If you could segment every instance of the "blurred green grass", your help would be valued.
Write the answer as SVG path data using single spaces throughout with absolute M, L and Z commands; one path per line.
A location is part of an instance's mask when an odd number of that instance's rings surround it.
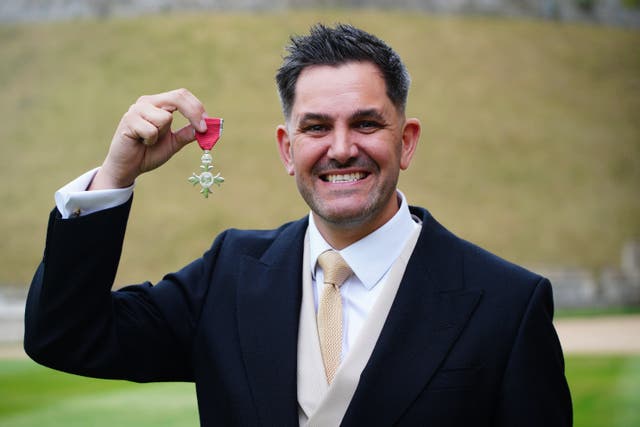
M 0 365 L 0 427 L 43 426 L 88 426 L 97 427 L 118 425 L 127 426 L 196 426 L 198 422 L 195 392 L 192 384 L 177 383 L 137 384 L 120 381 L 97 380 L 65 374 L 42 367 L 29 360 L 1 360 Z M 574 407 L 574 425 L 581 427 L 625 427 L 640 425 L 640 412 L 636 411 L 640 404 L 640 356 L 580 356 L 570 355 L 566 361 L 567 377 L 571 388 Z
M 117 283 L 123 284 L 146 279 L 157 280 L 162 273 L 179 268 L 201 254 L 218 232 L 227 227 L 270 228 L 308 212 L 279 161 L 274 144 L 274 127 L 282 121 L 273 80 L 289 34 L 306 32 L 311 22 L 351 22 L 379 35 L 400 51 L 414 79 L 407 113 L 421 119 L 425 130 L 411 169 L 402 175 L 400 186 L 413 204 L 423 205 L 455 232 L 519 263 L 579 266 L 595 270 L 618 262 L 620 248 L 627 238 L 640 238 L 640 51 L 640 31 L 582 25 L 486 18 L 435 17 L 414 13 L 337 10 L 246 14 L 212 13 L 152 16 L 130 19 L 10 25 L 0 25 L 1 161 L 0 283 L 27 284 L 42 253 L 46 220 L 54 191 L 72 178 L 102 162 L 118 120 L 139 95 L 187 86 L 204 102 L 210 114 L 225 117 L 225 133 L 215 153 L 215 167 L 227 180 L 222 188 L 206 201 L 185 180 L 199 165 L 199 149 L 191 145 L 160 170 L 140 178 Z
M 574 426 L 579 427 L 628 427 L 640 425 L 640 369 L 640 356 L 601 356 L 571 355 L 566 358 L 566 374 L 572 394 L 574 410 Z
M 50 427 L 113 426 L 198 426 L 197 406 L 194 385 L 189 383 L 169 383 L 139 384 L 122 381 L 99 380 L 71 375 L 56 371 L 40 366 L 29 360 L 1 360 L 0 365 L 0 427 L 21 427 L 44 426 Z
M 585 318 L 604 317 L 613 316 L 636 315 L 640 315 L 640 306 L 633 306 L 598 307 L 572 308 L 560 308 L 555 310 L 554 317 L 556 318 Z

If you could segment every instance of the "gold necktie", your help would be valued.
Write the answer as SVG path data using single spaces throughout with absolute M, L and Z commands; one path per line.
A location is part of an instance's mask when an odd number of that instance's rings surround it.
M 324 288 L 318 306 L 317 321 L 320 344 L 327 380 L 330 385 L 340 364 L 342 345 L 342 302 L 339 288 L 353 272 L 338 252 L 331 250 L 323 252 L 317 260 L 323 270 L 324 280 Z

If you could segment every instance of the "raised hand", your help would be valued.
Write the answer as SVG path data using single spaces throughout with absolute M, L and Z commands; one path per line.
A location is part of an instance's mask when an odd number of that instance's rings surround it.
M 139 175 L 159 167 L 167 161 L 184 146 L 195 139 L 195 130 L 202 132 L 206 131 L 205 114 L 204 106 L 192 93 L 185 89 L 179 89 L 168 92 L 140 97 L 123 116 L 117 128 L 111 143 L 108 154 L 88 190 L 128 187 Z M 172 131 L 173 113 L 179 111 L 190 123 L 177 131 Z

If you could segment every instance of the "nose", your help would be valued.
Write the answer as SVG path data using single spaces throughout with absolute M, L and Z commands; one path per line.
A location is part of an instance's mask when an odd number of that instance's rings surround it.
M 327 155 L 331 159 L 335 160 L 340 163 L 346 163 L 351 159 L 357 157 L 358 151 L 358 147 L 353 135 L 350 135 L 349 129 L 343 129 L 335 128 L 333 136 Z

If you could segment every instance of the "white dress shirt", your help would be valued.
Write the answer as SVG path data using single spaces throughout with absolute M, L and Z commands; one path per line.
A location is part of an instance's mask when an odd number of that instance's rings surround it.
M 56 191 L 54 198 L 55 198 L 56 205 L 63 218 L 68 218 L 72 216 L 87 215 L 91 213 L 121 205 L 127 201 L 132 195 L 135 184 L 125 188 L 119 189 L 111 189 L 91 191 L 86 191 L 99 168 L 95 168 L 87 172 Z
M 343 318 L 343 333 L 342 360 L 344 360 L 349 350 L 355 341 L 369 313 L 382 289 L 382 285 L 378 286 L 383 280 L 402 251 L 413 230 L 419 226 L 417 222 L 413 220 L 405 197 L 401 192 L 397 191 L 398 196 L 401 201 L 400 208 L 392 218 L 381 227 L 358 241 L 339 251 L 342 256 L 354 273 L 341 285 L 340 290 L 342 298 Z M 322 269 L 317 263 L 318 255 L 332 247 L 321 236 L 310 212 L 309 217 L 309 243 L 310 255 L 309 260 L 314 290 L 314 298 L 316 313 L 323 284 L 323 274 Z

